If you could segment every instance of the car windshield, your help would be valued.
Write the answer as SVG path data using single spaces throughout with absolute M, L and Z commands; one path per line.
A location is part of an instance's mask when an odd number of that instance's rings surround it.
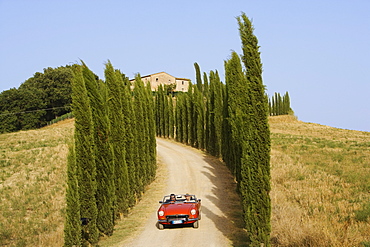
M 191 198 L 190 199 L 188 202 L 186 199 L 186 195 L 184 194 L 177 194 L 179 195 L 175 195 L 176 200 L 171 200 L 170 195 L 164 196 L 163 201 L 163 203 L 170 203 L 172 202 L 177 203 L 196 202 L 196 198 L 195 195 L 187 195 Z

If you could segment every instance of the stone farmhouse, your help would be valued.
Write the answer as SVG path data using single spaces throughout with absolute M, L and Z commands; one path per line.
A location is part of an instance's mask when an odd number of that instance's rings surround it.
M 157 91 L 159 85 L 168 85 L 175 84 L 174 92 L 187 92 L 189 87 L 190 79 L 182 78 L 177 78 L 165 72 L 160 72 L 158 73 L 153 74 L 149 75 L 140 77 L 146 86 L 148 82 L 149 83 L 150 83 L 152 91 Z M 135 79 L 131 79 L 130 82 L 134 82 Z

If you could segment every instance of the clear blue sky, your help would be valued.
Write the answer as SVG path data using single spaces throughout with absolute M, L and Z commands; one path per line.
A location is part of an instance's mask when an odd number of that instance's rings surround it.
M 292 0 L 288 1 L 268 0 L 263 1 L 249 0 L 158 1 L 128 1 L 108 0 L 104 1 L 70 0 L 0 0 L 0 92 L 12 88 L 17 87 L 36 72 L 42 72 L 43 68 L 61 66 L 78 62 L 81 58 L 98 75 L 103 78 L 104 64 L 109 59 L 115 68 L 119 69 L 131 78 L 138 72 L 143 75 L 164 71 L 174 76 L 189 78 L 195 83 L 194 61 L 199 64 L 203 72 L 218 70 L 224 81 L 224 60 L 229 59 L 232 49 L 241 54 L 241 48 L 236 17 L 244 12 L 252 19 L 259 42 L 264 71 L 262 75 L 270 97 L 275 91 L 284 94 L 287 90 L 290 94 L 292 107 L 299 120 L 327 125 L 339 128 L 370 131 L 370 0 Z

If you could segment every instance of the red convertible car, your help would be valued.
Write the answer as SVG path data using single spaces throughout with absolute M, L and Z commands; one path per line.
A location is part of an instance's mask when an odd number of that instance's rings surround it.
M 199 222 L 198 222 L 201 218 L 201 199 L 197 199 L 195 195 L 185 194 L 172 194 L 170 195 L 164 196 L 163 201 L 159 201 L 161 205 L 158 210 L 157 214 L 158 218 L 158 228 L 162 230 L 166 226 L 170 225 L 193 224 L 194 229 L 199 227 Z

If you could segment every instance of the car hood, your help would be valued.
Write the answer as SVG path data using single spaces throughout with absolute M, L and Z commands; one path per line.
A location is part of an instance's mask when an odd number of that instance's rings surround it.
M 161 207 L 161 211 L 162 209 L 165 213 L 165 215 L 182 214 L 189 214 L 191 209 L 196 207 L 195 206 L 193 203 L 175 203 L 173 204 L 163 204 Z

